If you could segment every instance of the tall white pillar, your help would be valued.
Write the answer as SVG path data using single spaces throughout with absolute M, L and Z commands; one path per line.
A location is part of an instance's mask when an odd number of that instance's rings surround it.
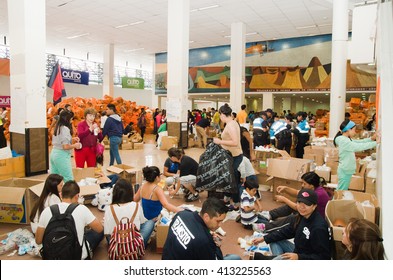
M 348 0 L 334 0 L 333 3 L 332 50 L 331 84 L 330 105 L 329 136 L 331 139 L 335 136 L 340 126 L 344 119 L 346 96 L 346 76 L 348 29 Z
M 245 27 L 244 23 L 241 22 L 237 23 L 231 23 L 231 49 L 230 72 L 230 104 L 233 111 L 237 112 L 241 110 L 241 105 L 245 103 Z
M 271 92 L 264 92 L 263 95 L 263 103 L 262 110 L 264 110 L 264 111 L 269 108 L 273 110 L 274 112 L 274 102 L 273 93 Z
M 114 85 L 113 81 L 114 75 L 114 44 L 109 44 L 104 46 L 104 53 L 103 74 L 103 96 L 108 95 L 112 97 L 114 96 Z
M 167 103 L 166 101 L 167 118 L 168 122 L 187 122 L 187 110 L 190 109 L 190 103 L 188 100 L 188 89 L 189 45 L 189 28 L 190 0 L 168 0 L 168 59 L 167 63 L 168 67 L 167 90 Z
M 22 134 L 25 134 L 25 128 L 46 128 L 46 56 L 45 52 L 46 46 L 46 33 L 45 0 L 30 1 L 28 0 L 8 0 L 8 14 L 10 41 L 10 81 L 11 103 L 12 108 L 11 113 L 11 120 L 10 131 Z
M 158 96 L 155 91 L 155 83 L 156 67 L 155 69 L 156 63 L 155 58 L 154 56 L 153 63 L 153 77 L 152 86 L 153 84 L 152 91 L 152 100 L 151 105 L 152 103 L 151 109 L 154 110 L 159 107 L 159 100 Z

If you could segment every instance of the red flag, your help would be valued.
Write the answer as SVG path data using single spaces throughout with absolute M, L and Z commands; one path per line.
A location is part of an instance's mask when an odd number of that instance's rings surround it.
M 66 96 L 66 92 L 64 86 L 63 80 L 62 78 L 60 65 L 57 61 L 55 65 L 53 68 L 53 70 L 47 85 L 54 90 L 53 97 L 53 101 L 54 105 L 55 105 L 61 101 L 61 98 Z

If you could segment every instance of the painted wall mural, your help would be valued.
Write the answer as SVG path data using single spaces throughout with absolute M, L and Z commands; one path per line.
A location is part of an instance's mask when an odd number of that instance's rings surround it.
M 295 38 L 264 42 L 247 43 L 245 54 L 245 88 L 246 92 L 281 91 L 329 91 L 331 78 L 331 35 L 322 35 L 320 36 Z M 221 46 L 208 48 L 190 50 L 189 61 L 189 93 L 229 92 L 230 86 L 230 46 Z M 347 91 L 375 91 L 376 85 L 376 75 L 357 71 L 351 68 L 350 61 L 347 61 Z M 156 94 L 166 93 L 167 58 L 166 54 L 156 54 Z

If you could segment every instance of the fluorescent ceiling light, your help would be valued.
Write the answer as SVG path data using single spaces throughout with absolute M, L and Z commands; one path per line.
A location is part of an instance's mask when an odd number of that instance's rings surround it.
M 132 52 L 142 50 L 144 50 L 144 48 L 138 48 L 134 49 L 124 50 L 124 52 L 129 53 L 127 52 Z
M 190 44 L 195 42 L 196 41 L 190 40 L 189 42 Z
M 296 29 L 299 29 L 297 30 L 301 29 L 305 29 L 314 28 L 318 26 L 316 25 L 310 25 L 308 26 L 304 26 L 296 27 Z
M 195 9 L 190 10 L 190 12 L 194 12 L 201 11 L 205 10 L 219 7 L 219 5 L 211 5 L 213 6 L 208 6 Z
M 67 37 L 67 39 L 73 39 L 85 36 L 88 36 L 90 34 L 88 33 L 82 33 L 84 34 L 80 34 L 72 36 Z
M 259 34 L 256 32 L 249 32 L 251 33 L 246 33 L 245 36 L 255 35 Z
M 145 22 L 146 21 L 137 21 L 132 23 L 120 25 L 113 28 L 122 28 L 135 25 L 141 24 Z

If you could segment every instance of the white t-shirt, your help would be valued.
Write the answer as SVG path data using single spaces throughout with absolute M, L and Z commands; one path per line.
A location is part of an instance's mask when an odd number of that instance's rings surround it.
M 71 213 L 74 219 L 77 232 L 78 236 L 79 243 L 82 244 L 83 242 L 82 259 L 88 258 L 88 256 L 85 244 L 83 241 L 84 237 L 84 230 L 86 226 L 93 222 L 96 218 L 90 210 L 84 205 L 80 205 Z M 45 229 L 49 222 L 52 217 L 52 213 L 49 207 L 47 207 L 43 211 L 39 220 L 38 226 Z M 59 207 L 60 213 L 64 213 L 70 204 L 65 202 L 58 203 Z
M 241 177 L 241 178 L 245 178 L 252 175 L 255 175 L 255 171 L 250 161 L 247 157 L 243 156 L 243 159 L 238 168 L 239 173 L 240 171 Z
M 117 217 L 119 221 L 124 217 L 131 219 L 134 213 L 137 205 L 138 207 L 138 212 L 136 216 L 135 215 L 134 223 L 137 229 L 139 230 L 140 229 L 140 225 L 146 222 L 147 220 L 144 216 L 143 210 L 139 203 L 133 202 L 129 202 L 129 203 L 121 205 L 113 204 L 114 210 Z M 105 210 L 104 221 L 104 235 L 108 235 L 112 234 L 113 230 L 116 225 L 116 223 L 109 206 L 107 206 Z
M 60 198 L 56 195 L 54 194 L 50 194 L 46 199 L 44 203 L 44 209 L 53 205 L 61 203 L 61 202 Z M 39 217 L 38 213 L 38 209 L 37 211 L 34 219 L 31 223 L 32 232 L 35 234 L 38 226 Z

